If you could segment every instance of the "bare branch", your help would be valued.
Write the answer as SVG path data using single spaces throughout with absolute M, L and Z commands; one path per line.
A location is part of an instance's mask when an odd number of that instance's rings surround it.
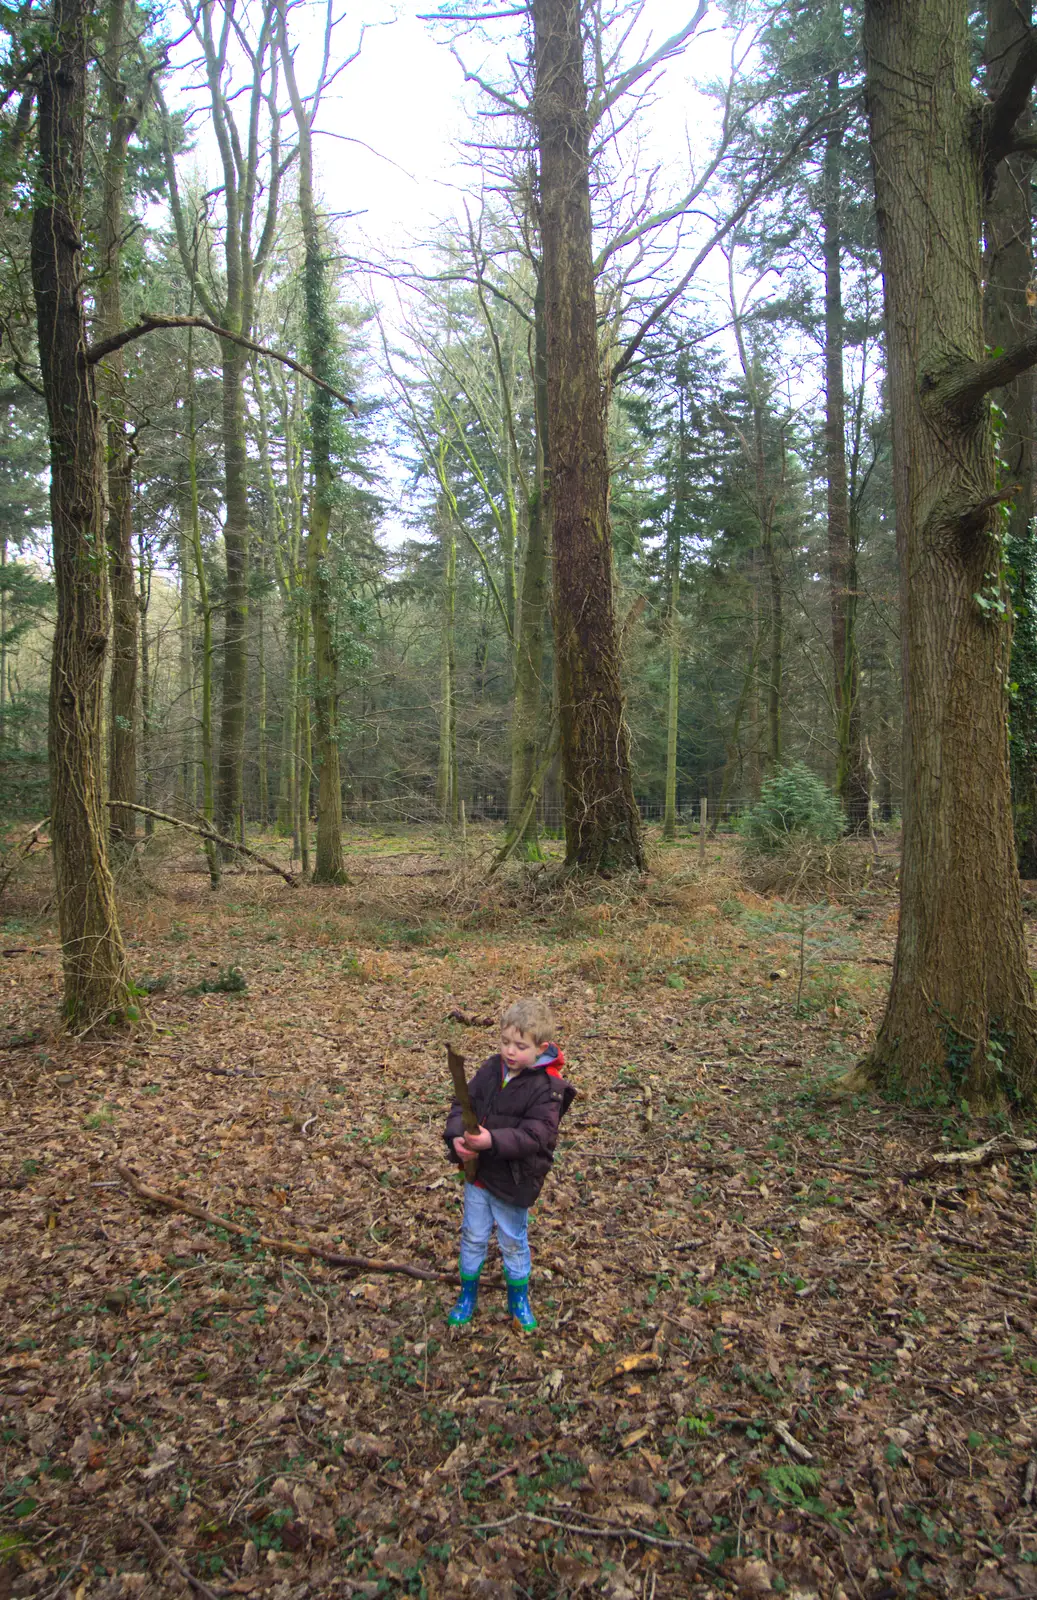
M 708 0 L 700 0 L 694 16 L 683 28 L 662 43 L 657 49 L 617 77 L 609 89 L 593 100 L 589 110 L 590 125 L 594 127 L 604 114 L 638 82 L 665 62 L 679 56 L 705 16 L 708 9 Z
M 611 379 L 613 383 L 626 371 L 647 335 L 682 295 L 702 265 L 717 245 L 722 242 L 758 201 L 782 176 L 798 155 L 816 138 L 827 122 L 825 115 L 810 122 L 784 154 L 747 192 L 740 203 L 715 230 L 711 238 L 702 246 L 686 272 L 672 291 L 656 304 L 627 343 L 611 371 Z
M 1020 40 L 1016 59 L 996 97 L 987 103 L 980 118 L 979 131 L 982 144 L 984 170 L 989 184 L 998 164 L 1017 147 L 1012 138 L 1013 129 L 1027 107 L 1037 76 L 1037 30 L 1028 27 Z
M 285 353 L 260 344 L 242 335 L 221 327 L 208 318 L 193 316 L 172 316 L 148 314 L 141 317 L 137 324 L 91 346 L 86 350 L 86 360 L 92 365 L 126 345 L 152 332 L 176 328 L 203 328 L 221 340 L 227 340 L 255 353 L 275 359 L 326 391 L 346 406 L 355 417 L 360 414 L 353 400 L 319 378 L 310 370 Z

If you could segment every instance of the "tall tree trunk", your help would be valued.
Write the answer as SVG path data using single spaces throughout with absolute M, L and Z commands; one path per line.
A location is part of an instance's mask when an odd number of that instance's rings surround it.
M 197 717 L 194 664 L 194 634 L 195 622 L 191 570 L 193 558 L 190 531 L 190 510 L 181 499 L 179 506 L 177 553 L 179 588 L 178 636 L 179 642 L 178 673 L 178 702 L 181 716 L 180 755 L 180 802 L 185 813 L 192 816 L 197 808 Z
M 782 708 L 782 690 L 784 663 L 784 629 L 783 594 L 780 556 L 776 539 L 772 507 L 767 506 L 763 530 L 763 551 L 768 583 L 768 616 L 770 647 L 767 688 L 768 766 L 772 771 L 780 766 L 783 753 Z M 757 445 L 757 484 L 763 486 L 763 450 L 762 417 L 757 416 L 755 426 Z
M 104 550 L 102 429 L 87 345 L 82 299 L 80 218 L 82 209 L 87 36 L 93 14 L 84 0 L 56 0 L 37 64 L 39 154 L 33 198 L 31 265 L 42 376 L 50 427 L 51 455 L 50 499 L 57 611 L 51 665 L 49 740 L 52 834 L 63 967 L 64 1015 L 70 1029 L 79 1033 L 126 1016 L 129 1002 L 125 958 L 108 859 L 101 734 L 104 662 L 109 624 L 106 574 L 97 552 Z
M 901 912 L 890 996 L 868 1068 L 884 1084 L 967 1096 L 970 1102 L 1032 1101 L 1037 1072 L 1034 996 L 1027 961 L 1012 830 L 1007 717 L 1009 626 L 995 485 L 995 454 L 987 394 L 1010 375 L 1004 362 L 984 359 L 980 249 L 983 158 L 970 66 L 966 10 L 954 0 L 866 0 L 865 13 L 868 106 L 884 284 L 900 587 L 904 694 L 904 815 Z
M 296 763 L 297 717 L 298 624 L 292 609 L 288 609 L 285 618 L 285 640 L 284 644 L 285 676 L 282 700 L 282 721 L 281 764 L 277 803 L 276 826 L 278 833 L 293 837 L 293 860 L 296 853 L 297 838 L 295 821 L 297 813 Z
M 863 748 L 859 699 L 860 679 L 856 629 L 857 595 L 856 550 L 853 546 L 845 439 L 844 317 L 841 272 L 842 240 L 840 195 L 842 179 L 843 124 L 840 118 L 840 74 L 836 69 L 828 77 L 827 108 L 830 119 L 826 134 L 822 204 L 823 253 L 825 276 L 824 360 L 825 368 L 825 450 L 834 704 L 836 717 L 836 792 L 846 812 L 848 829 L 854 833 L 867 828 L 869 796 Z
M 673 841 L 676 836 L 677 798 L 677 767 L 680 643 L 679 612 L 681 580 L 679 519 L 673 509 L 671 513 L 667 542 L 667 572 L 670 593 L 667 627 L 668 673 L 667 731 L 664 810 L 662 836 L 664 840 Z
M 1010 711 L 1013 805 L 1017 854 L 1022 877 L 1037 878 L 1037 576 L 1032 522 L 1034 515 L 1034 409 L 1037 392 L 1032 368 L 995 396 L 1003 417 L 999 441 L 1002 486 L 1016 488 L 1008 510 L 1007 552 L 1016 617 L 1012 640 L 1011 679 L 1017 685 Z M 985 206 L 986 239 L 984 313 L 987 346 L 1007 349 L 1031 330 L 1033 318 L 1027 302 L 1033 287 L 1032 210 L 1031 193 L 1032 155 L 1011 155 L 1000 167 Z M 986 46 L 987 92 L 995 96 L 1004 85 L 1021 44 L 1032 26 L 1033 6 L 1025 0 L 988 0 Z M 1022 137 L 1032 132 L 1033 117 L 1029 104 L 1015 127 Z
M 440 664 L 440 712 L 436 802 L 442 821 L 452 828 L 459 820 L 459 797 L 457 791 L 456 748 L 456 671 L 455 648 L 456 552 L 456 535 L 452 512 L 445 496 L 441 496 L 439 504 L 440 538 L 443 565 Z
M 152 567 L 146 557 L 144 538 L 139 541 L 138 578 L 138 602 L 140 621 L 140 748 L 143 801 L 148 807 L 152 807 L 151 736 L 152 672 L 147 621 L 150 602 Z M 146 816 L 144 820 L 145 836 L 151 836 L 154 831 L 154 818 Z
M 8 561 L 8 545 L 6 533 L 0 529 L 0 754 L 2 754 L 6 731 L 8 652 L 7 635 L 8 625 L 7 610 L 6 569 Z
M 222 344 L 222 409 L 225 474 L 225 508 L 224 541 L 226 569 L 221 685 L 221 718 L 217 783 L 216 822 L 218 830 L 231 838 L 236 832 L 243 795 L 243 769 L 245 736 L 248 656 L 247 642 L 249 522 L 244 381 L 246 364 L 242 347 L 225 340 Z
M 318 820 L 314 883 L 342 884 L 347 881 L 342 844 L 342 804 L 338 721 L 338 655 L 335 641 L 333 579 L 329 538 L 334 488 L 332 439 L 333 423 L 332 398 L 326 389 L 313 385 L 309 403 L 311 482 L 306 558 L 313 638 L 313 704 L 319 760 Z M 304 298 L 306 359 L 312 372 L 325 383 L 334 384 L 337 377 L 326 253 L 314 196 L 310 115 L 300 96 L 282 18 L 281 55 L 299 138 L 299 174 L 298 197 L 304 244 Z
M 261 592 L 256 604 L 257 684 L 257 716 L 258 808 L 261 828 L 265 829 L 269 822 L 268 727 L 268 689 L 266 659 L 265 620 L 264 600 L 266 575 L 266 553 L 264 548 L 260 555 L 259 571 Z
M 538 767 L 538 740 L 543 689 L 544 647 L 550 538 L 550 505 L 547 492 L 546 460 L 548 451 L 546 337 L 542 272 L 538 268 L 534 301 L 534 345 L 533 368 L 536 459 L 534 483 L 527 504 L 527 534 L 517 621 L 514 692 L 511 729 L 511 769 L 508 809 L 508 828 L 514 829 L 526 808 L 526 801 Z M 531 808 L 519 848 L 526 860 L 542 860 L 535 807 Z
M 298 690 L 298 710 L 297 714 L 299 759 L 297 784 L 298 806 L 298 834 L 301 871 L 305 877 L 310 871 L 310 804 L 312 765 L 312 740 L 309 687 L 311 672 L 308 611 L 303 610 L 299 627 L 299 662 L 297 678 Z
M 138 616 L 132 549 L 132 479 L 129 443 L 127 436 L 124 363 L 121 352 L 115 352 L 105 360 L 100 378 L 101 400 L 107 416 L 107 473 L 108 511 L 106 533 L 110 567 L 112 619 L 108 730 L 108 787 L 110 799 L 118 803 L 108 810 L 111 839 L 121 850 L 133 845 L 137 817 L 131 806 L 137 799 L 137 714 Z M 99 257 L 100 267 L 95 292 L 97 337 L 108 338 L 123 328 L 120 261 L 125 229 L 125 187 L 128 143 L 139 119 L 130 106 L 123 76 L 125 45 L 125 0 L 111 0 L 102 67 L 108 131 L 103 167 Z
M 188 400 L 188 451 L 189 539 L 202 624 L 201 691 L 199 741 L 203 794 L 203 812 L 205 820 L 212 823 L 215 817 L 215 798 L 212 703 L 213 667 L 213 648 L 212 607 L 201 536 L 197 462 L 197 433 L 192 330 L 188 330 L 186 372 Z M 211 889 L 218 889 L 220 881 L 220 859 L 217 847 L 210 839 L 205 844 Z
M 766 677 L 763 686 L 766 709 L 767 737 L 762 749 L 759 730 L 761 697 L 758 684 L 751 703 L 753 730 L 753 793 L 758 789 L 762 769 L 771 771 L 780 765 L 782 757 L 783 593 L 780 556 L 775 535 L 777 495 L 768 480 L 766 445 L 767 406 L 764 399 L 760 362 L 747 346 L 744 335 L 743 310 L 737 298 L 734 271 L 734 253 L 728 255 L 729 302 L 732 314 L 732 326 L 749 404 L 751 432 L 743 443 L 753 484 L 753 510 L 759 531 L 759 542 L 751 557 L 755 583 L 754 599 L 753 658 L 766 660 Z M 766 652 L 762 649 L 762 618 L 766 618 Z
M 605 425 L 606 401 L 598 351 L 589 179 L 589 133 L 580 0 L 533 0 L 535 76 L 534 107 L 540 156 L 541 232 L 547 340 L 549 467 L 554 563 L 554 629 L 568 866 L 592 872 L 643 867 L 645 862 L 639 815 L 634 797 L 622 691 L 609 514 L 609 471 Z

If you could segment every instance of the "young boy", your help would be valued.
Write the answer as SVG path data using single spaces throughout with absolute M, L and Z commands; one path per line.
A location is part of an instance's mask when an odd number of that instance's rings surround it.
M 447 1320 L 453 1327 L 469 1324 L 476 1308 L 479 1277 L 495 1225 L 508 1292 L 508 1310 L 515 1326 L 523 1332 L 537 1328 L 528 1293 L 531 1260 L 527 1237 L 528 1215 L 552 1164 L 560 1120 L 577 1093 L 561 1076 L 565 1056 L 551 1040 L 553 1021 L 548 1007 L 537 999 L 519 999 L 508 1007 L 501 1020 L 501 1050 L 482 1064 L 469 1084 L 470 1100 L 480 1125 L 477 1133 L 464 1134 L 460 1104 L 452 1102 L 444 1136 L 452 1159 L 460 1164 L 478 1154 L 476 1181 L 465 1183 L 460 1259 L 461 1293 Z

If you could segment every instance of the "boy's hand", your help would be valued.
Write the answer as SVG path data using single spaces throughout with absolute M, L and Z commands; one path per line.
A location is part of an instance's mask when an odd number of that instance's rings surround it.
M 476 1133 L 466 1132 L 463 1137 L 462 1143 L 466 1146 L 469 1154 L 476 1152 L 487 1151 L 492 1148 L 492 1133 L 481 1125 Z
M 457 1157 L 462 1163 L 469 1158 L 472 1153 L 467 1146 L 463 1137 L 459 1136 L 452 1141 L 454 1151 Z

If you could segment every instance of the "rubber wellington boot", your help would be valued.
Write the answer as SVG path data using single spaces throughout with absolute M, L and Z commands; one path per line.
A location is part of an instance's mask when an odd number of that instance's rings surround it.
M 476 1309 L 479 1283 L 479 1276 L 467 1277 L 461 1274 L 461 1292 L 447 1319 L 449 1325 L 459 1327 L 468 1325 L 472 1320 Z
M 525 1332 L 535 1330 L 538 1325 L 529 1301 L 528 1279 L 517 1281 L 507 1280 L 508 1304 L 508 1311 L 516 1330 Z

